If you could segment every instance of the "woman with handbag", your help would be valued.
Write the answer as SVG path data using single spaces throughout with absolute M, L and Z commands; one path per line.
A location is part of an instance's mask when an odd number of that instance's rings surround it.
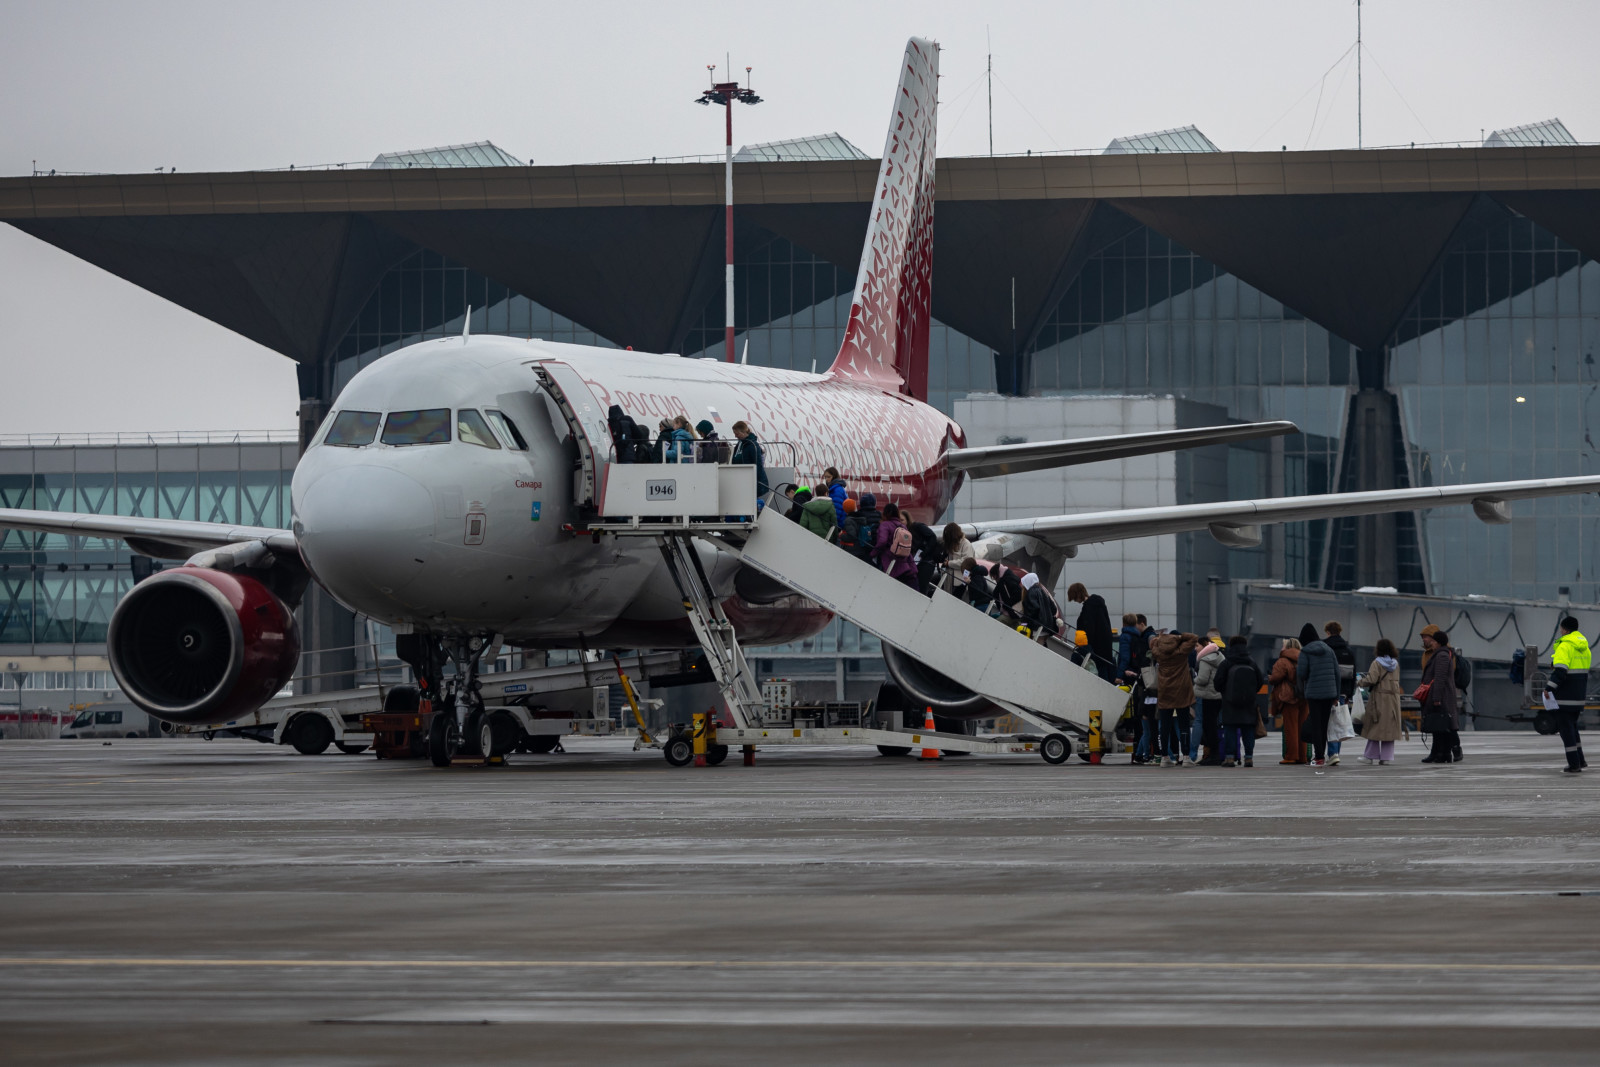
M 1401 707 L 1402 690 L 1399 679 L 1399 667 L 1396 647 L 1390 639 L 1382 638 L 1377 642 L 1375 650 L 1376 657 L 1366 673 L 1357 681 L 1360 686 L 1370 691 L 1370 698 L 1366 704 L 1361 726 L 1362 736 L 1366 741 L 1364 754 L 1360 758 L 1362 763 L 1388 765 L 1393 759 L 1395 742 L 1400 738 L 1402 730 Z
M 1269 675 L 1270 709 L 1272 714 L 1282 720 L 1283 754 L 1280 764 L 1304 764 L 1308 762 L 1300 735 L 1300 728 L 1309 711 L 1297 682 L 1297 671 L 1302 642 L 1294 638 L 1284 639 L 1283 648 Z
M 1421 684 L 1413 694 L 1421 707 L 1421 730 L 1432 734 L 1432 749 L 1422 763 L 1448 764 L 1453 762 L 1453 750 L 1458 745 L 1459 713 L 1454 677 L 1454 653 L 1448 643 L 1448 636 L 1434 624 L 1423 628 L 1421 636 L 1424 648 Z

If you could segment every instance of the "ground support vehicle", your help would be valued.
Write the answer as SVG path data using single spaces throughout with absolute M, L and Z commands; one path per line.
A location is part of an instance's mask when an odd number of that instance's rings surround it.
M 933 759 L 949 754 L 1007 755 L 1036 753 L 1050 764 L 1064 764 L 1074 751 L 1070 725 L 1053 723 L 1017 709 L 1011 713 L 1037 728 L 1033 731 L 998 735 L 976 735 L 931 729 L 931 713 L 926 715 L 923 727 L 909 725 L 912 713 L 877 709 L 856 704 L 827 704 L 822 709 L 773 707 L 763 713 L 761 723 L 742 726 L 719 725 L 712 716 L 696 715 L 694 722 L 670 728 L 661 746 L 666 760 L 675 766 L 721 764 L 735 745 L 744 750 L 746 766 L 752 764 L 755 747 L 775 746 L 795 747 L 852 746 L 874 747 L 886 757 L 914 756 Z M 1087 760 L 1092 755 L 1086 740 L 1080 753 Z
M 246 717 L 212 724 L 163 726 L 163 732 L 176 735 L 237 736 L 274 744 L 288 744 L 304 755 L 319 754 L 334 746 L 346 754 L 359 754 L 375 744 L 381 731 L 388 758 L 396 758 L 411 748 L 418 729 L 426 739 L 427 722 L 412 726 L 385 717 L 392 713 L 415 719 L 421 712 L 431 720 L 432 709 L 423 709 L 415 687 L 384 685 L 303 696 L 276 698 Z M 607 735 L 617 728 L 608 713 L 597 713 L 592 704 L 583 712 L 548 709 L 536 701 L 610 686 L 617 672 L 609 662 L 583 662 L 480 675 L 479 684 L 486 705 L 482 718 L 493 737 L 493 755 L 517 749 L 529 752 L 551 751 L 568 734 Z M 685 654 L 676 651 L 628 656 L 625 665 L 643 674 L 680 669 Z

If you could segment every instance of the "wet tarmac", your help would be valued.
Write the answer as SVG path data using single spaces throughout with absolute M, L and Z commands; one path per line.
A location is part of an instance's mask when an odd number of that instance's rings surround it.
M 508 768 L 449 768 L 335 755 L 307 757 L 245 741 L 6 742 L 0 745 L 0 1061 L 7 1064 L 772 1063 L 1595 1063 L 1600 1056 L 1600 773 L 1562 776 L 1558 741 L 1529 734 L 1467 734 L 1465 763 L 1425 767 L 1421 741 L 1402 742 L 1397 765 L 1233 769 L 1048 766 L 1035 757 L 949 759 L 925 764 L 846 749 L 761 753 L 756 767 L 680 768 L 616 742 L 570 743 L 570 754 L 519 758 Z

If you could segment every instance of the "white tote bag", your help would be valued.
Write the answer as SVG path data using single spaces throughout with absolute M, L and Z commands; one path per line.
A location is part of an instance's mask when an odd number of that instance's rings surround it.
M 1342 702 L 1337 704 L 1332 708 L 1329 718 L 1327 741 L 1337 742 L 1356 737 L 1352 725 L 1351 705 Z
M 1358 688 L 1355 690 L 1352 700 L 1351 709 L 1352 730 L 1357 723 L 1365 723 L 1365 701 L 1362 690 Z

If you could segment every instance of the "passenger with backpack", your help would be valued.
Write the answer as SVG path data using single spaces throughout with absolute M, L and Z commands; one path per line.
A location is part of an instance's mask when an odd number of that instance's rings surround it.
M 626 464 L 635 463 L 634 444 L 636 424 L 634 420 L 625 414 L 619 405 L 610 405 L 608 412 L 607 421 L 614 448 L 616 462 Z
M 874 562 L 872 557 L 876 549 L 876 538 L 882 517 L 877 508 L 875 494 L 865 493 L 857 500 L 845 500 L 846 518 L 838 542 L 840 546 L 858 558 L 868 562 Z
M 1214 677 L 1215 687 L 1220 695 L 1221 752 L 1223 757 L 1221 767 L 1238 767 L 1242 749 L 1242 766 L 1253 767 L 1253 754 L 1260 716 L 1257 698 L 1263 680 L 1261 671 L 1248 654 L 1248 640 L 1241 636 L 1229 638 L 1226 654 Z
M 1308 762 L 1301 736 L 1301 727 L 1307 712 L 1304 696 L 1297 679 L 1297 669 L 1301 651 L 1301 642 L 1295 638 L 1284 639 L 1282 650 L 1269 675 L 1271 714 L 1281 722 L 1283 750 L 1282 764 L 1304 764 Z
M 891 577 L 915 589 L 917 572 L 912 560 L 913 550 L 913 538 L 910 530 L 902 518 L 898 506 L 891 502 L 884 506 L 882 520 L 878 526 L 873 559 L 877 566 Z

